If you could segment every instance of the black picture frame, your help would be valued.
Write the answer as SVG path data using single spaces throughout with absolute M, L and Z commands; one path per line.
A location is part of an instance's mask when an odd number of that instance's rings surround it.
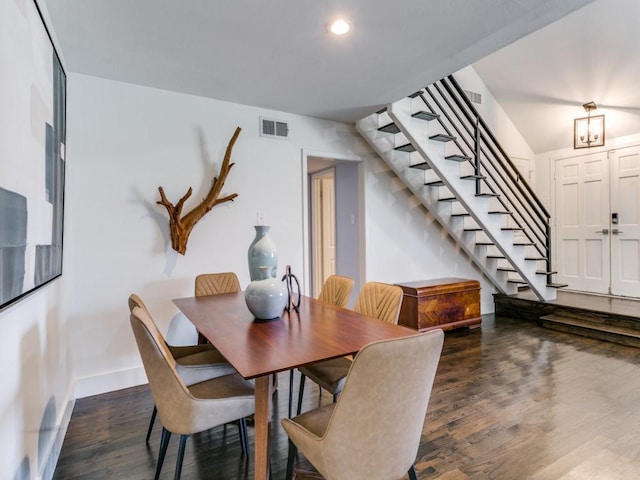
M 0 109 L 0 311 L 13 304 L 62 275 L 66 122 L 66 75 L 38 4 L 33 2 L 12 2 L 8 12 L 10 18 L 3 18 L 2 22 L 11 25 L 11 29 L 1 29 L 11 38 L 0 38 L 0 42 L 8 41 L 12 48 L 0 49 L 0 63 L 3 67 L 0 73 L 0 104 L 9 107 Z

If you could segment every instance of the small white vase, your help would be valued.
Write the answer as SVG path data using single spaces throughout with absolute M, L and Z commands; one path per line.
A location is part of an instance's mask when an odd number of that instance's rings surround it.
M 287 302 L 288 296 L 287 289 L 285 283 L 270 275 L 274 267 L 266 266 L 261 266 L 260 269 L 264 279 L 251 281 L 245 291 L 245 300 L 248 308 L 253 315 L 258 319 L 273 319 L 280 316 Z

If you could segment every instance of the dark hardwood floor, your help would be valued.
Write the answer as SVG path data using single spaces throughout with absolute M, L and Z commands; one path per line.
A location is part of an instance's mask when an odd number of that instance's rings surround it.
M 448 333 L 432 394 L 416 462 L 419 479 L 635 479 L 640 477 L 640 349 L 541 328 L 534 322 L 485 316 L 481 329 Z M 143 441 L 153 405 L 148 387 L 143 386 L 77 400 L 55 474 L 55 479 L 153 479 L 161 428 L 156 424 L 149 446 Z M 241 454 L 236 426 L 230 425 L 191 437 L 187 446 L 183 471 L 183 479 L 251 479 L 253 474 L 253 459 Z M 274 400 L 272 467 L 274 480 L 284 478 L 286 459 L 286 437 L 278 422 L 287 411 L 288 373 L 282 373 Z M 161 478 L 173 478 L 178 438 L 172 438 Z M 319 396 L 308 382 L 304 409 L 331 402 L 329 395 Z M 249 428 L 251 444 L 253 430 Z

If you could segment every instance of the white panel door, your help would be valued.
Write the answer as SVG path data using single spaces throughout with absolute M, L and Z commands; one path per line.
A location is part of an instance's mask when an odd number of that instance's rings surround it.
M 640 297 L 640 147 L 630 147 L 613 151 L 611 157 L 611 213 L 618 220 L 613 219 L 611 226 L 611 293 L 615 295 Z
M 569 289 L 597 293 L 609 293 L 610 276 L 609 193 L 608 165 L 606 152 L 582 155 L 557 161 L 555 165 L 556 213 L 556 221 L 555 264 L 558 282 L 567 284 Z

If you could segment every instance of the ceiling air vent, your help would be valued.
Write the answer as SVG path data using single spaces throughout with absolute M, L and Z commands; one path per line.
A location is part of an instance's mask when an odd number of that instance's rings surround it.
M 261 136 L 286 139 L 288 136 L 289 128 L 286 122 L 270 119 L 260 118 L 260 131 Z
M 481 104 L 482 102 L 482 95 L 479 93 L 471 91 L 465 90 L 463 91 L 471 102 L 477 104 Z

